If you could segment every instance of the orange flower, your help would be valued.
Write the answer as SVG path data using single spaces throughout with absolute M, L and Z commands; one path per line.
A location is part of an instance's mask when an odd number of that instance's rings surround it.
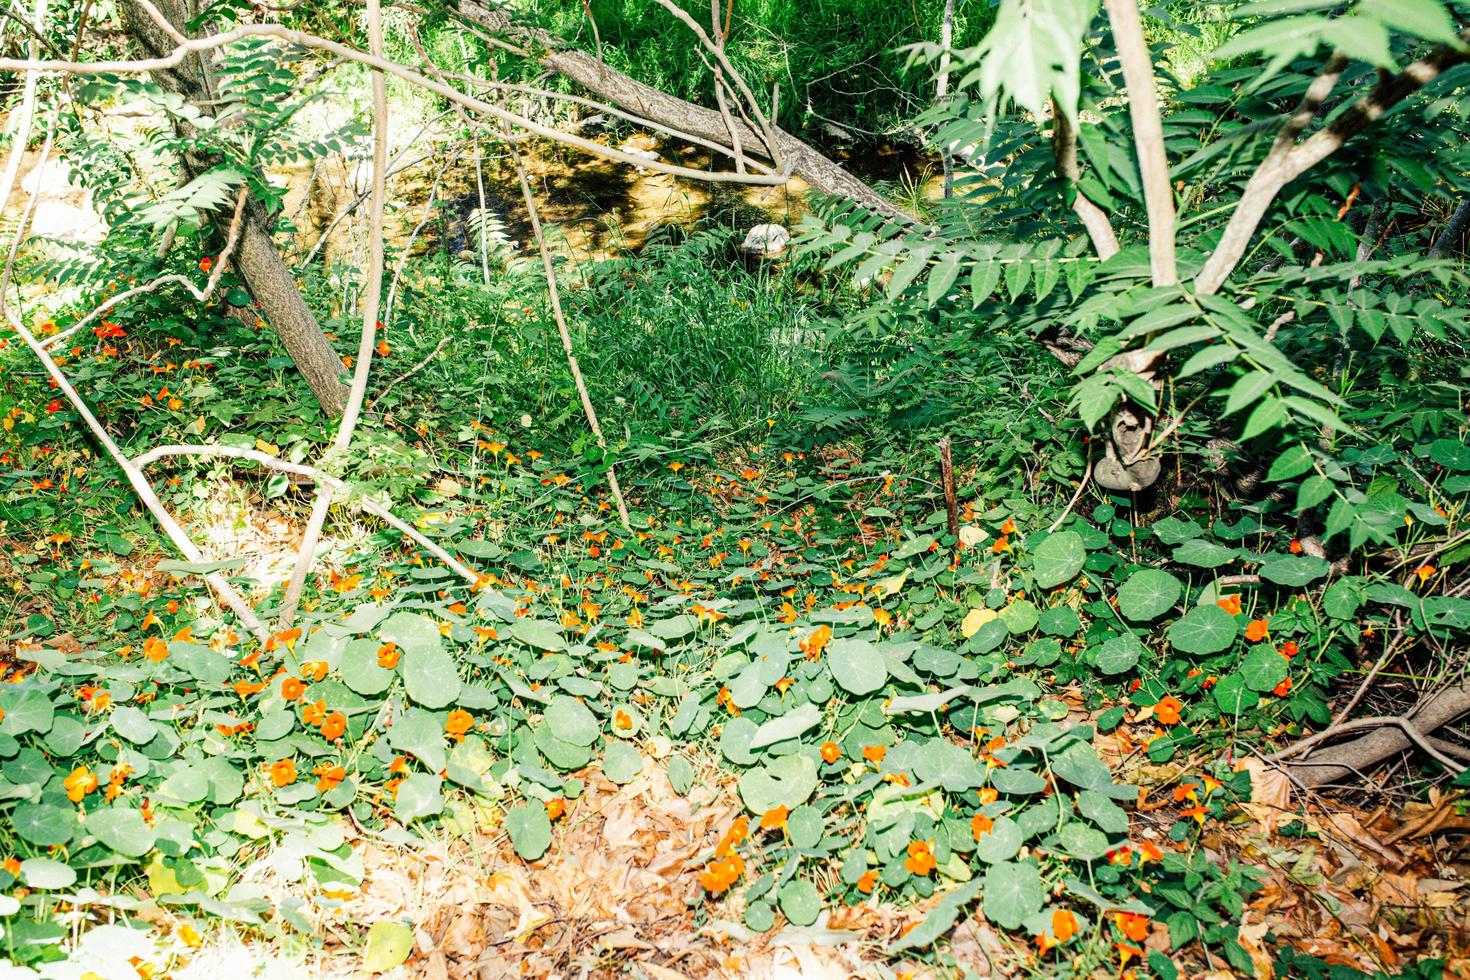
M 1272 693 L 1278 697 L 1285 697 L 1292 688 L 1292 681 L 1289 677 L 1284 679 L 1277 685 L 1273 688 Z
M 445 724 L 445 731 L 457 741 L 462 741 L 466 733 L 470 731 L 474 724 L 473 716 L 468 712 L 462 709 L 454 709 L 449 714 Z
M 346 770 L 342 765 L 324 764 L 313 770 L 319 777 L 316 788 L 319 793 L 325 793 L 330 791 L 340 784 L 346 777 Z
M 1260 642 L 1266 638 L 1268 631 L 1268 620 L 1257 619 L 1249 621 L 1244 635 L 1246 640 L 1253 643 Z
M 145 658 L 156 663 L 161 662 L 168 657 L 169 651 L 167 644 L 164 640 L 158 637 L 149 637 L 144 644 L 143 650 Z
M 306 689 L 306 685 L 301 680 L 292 677 L 288 677 L 282 682 L 281 689 L 281 695 L 286 702 L 293 702 L 300 698 L 304 693 Z
M 386 357 L 391 353 L 391 346 L 384 340 L 380 340 L 375 348 L 376 352 L 379 356 Z
M 762 817 L 759 826 L 761 830 L 776 829 L 784 829 L 787 825 L 787 821 L 790 811 L 786 806 L 782 805 L 765 812 Z
M 877 871 L 869 870 L 860 877 L 856 885 L 857 888 L 861 893 L 871 895 L 875 889 L 878 879 Z
M 992 787 L 985 787 L 979 790 L 979 798 L 982 805 L 995 802 L 998 798 L 998 791 Z
M 1168 695 L 1155 704 L 1154 715 L 1162 725 L 1177 725 L 1181 719 L 1182 702 L 1172 695 Z
M 1437 569 L 1433 566 L 1425 563 L 1414 570 L 1414 574 L 1418 577 L 1420 584 L 1424 583 L 1436 573 Z
M 1052 931 L 1059 942 L 1065 943 L 1075 936 L 1079 929 L 1079 923 L 1072 911 L 1065 909 L 1058 909 L 1053 912 L 1051 920 Z
M 932 852 L 931 846 L 925 841 L 912 841 L 908 847 L 908 855 L 903 866 L 914 875 L 927 876 L 937 867 L 937 863 Z
M 271 764 L 268 769 L 268 775 L 272 783 L 278 787 L 283 787 L 294 783 L 298 777 L 294 760 L 289 758 L 283 758 Z
M 821 756 L 824 761 L 829 764 L 836 763 L 841 756 L 841 751 L 837 743 L 830 741 L 825 741 L 821 747 Z
M 1240 615 L 1242 611 L 1241 598 L 1237 595 L 1233 595 L 1218 599 L 1215 604 L 1233 616 Z
M 1142 959 L 1145 954 L 1142 949 L 1119 942 L 1116 946 L 1120 959 L 1120 969 L 1125 966 L 1132 959 Z
M 545 810 L 549 820 L 555 821 L 565 814 L 566 807 L 564 799 L 560 798 L 553 798 L 544 804 Z
M 1198 805 L 1181 811 L 1180 817 L 1186 817 L 1195 819 L 1197 823 L 1202 825 L 1209 814 L 1209 810 L 1202 805 Z
M 632 729 L 634 724 L 630 715 L 621 709 L 616 709 L 614 715 L 614 726 L 621 730 L 627 730 Z
M 718 894 L 724 892 L 740 878 L 744 870 L 744 860 L 737 854 L 732 853 L 711 861 L 704 872 L 700 873 L 699 880 L 702 887 L 712 894 Z
M 98 777 L 87 767 L 78 765 L 64 780 L 63 784 L 69 799 L 75 803 L 79 803 L 89 794 L 95 791 L 99 785 Z
M 1000 529 L 1001 533 L 1007 535 L 1016 531 L 1016 526 L 1013 519 L 1008 518 L 1002 525 Z
M 972 818 L 971 825 L 972 837 L 978 842 L 985 834 L 991 832 L 994 826 L 994 821 L 990 818 L 982 814 L 977 814 Z
M 880 628 L 886 628 L 892 624 L 893 620 L 892 614 L 887 611 L 880 608 L 873 608 L 872 613 L 874 620 Z
M 1303 550 L 1303 546 L 1300 540 L 1294 539 L 1289 543 L 1289 551 L 1293 554 L 1300 554 Z
M 1114 916 L 1115 923 L 1127 938 L 1134 942 L 1141 943 L 1146 939 L 1149 933 L 1149 918 L 1143 915 L 1130 912 L 1117 912 Z
M 876 765 L 881 763 L 886 754 L 886 746 L 882 745 L 871 745 L 863 747 L 863 757 Z
M 1003 534 L 993 542 L 990 548 L 991 552 L 995 554 L 1000 554 L 1010 550 L 1007 535 Z
M 823 625 L 818 627 L 804 639 L 800 643 L 800 648 L 808 660 L 817 660 L 833 636 L 831 626 Z
M 306 705 L 302 711 L 302 719 L 304 723 L 317 728 L 323 724 L 328 712 L 325 700 L 319 699 L 313 704 Z
M 324 738 L 330 741 L 336 741 L 346 732 L 347 720 L 341 712 L 333 712 L 325 718 L 321 728 L 321 733 Z
M 733 847 L 749 835 L 749 819 L 743 815 L 735 819 L 716 847 L 715 853 L 717 857 L 724 857 L 733 853 Z
M 17 858 L 13 856 L 5 859 L 0 866 L 13 877 L 19 877 L 21 870 L 21 861 Z
M 312 661 L 301 664 L 301 678 L 308 679 L 317 682 L 323 681 L 328 671 L 328 664 L 323 661 Z
M 395 644 L 390 642 L 383 645 L 377 650 L 377 663 L 381 668 L 391 670 L 397 666 L 401 655 Z
M 235 682 L 232 686 L 239 697 L 244 698 L 251 696 L 260 692 L 266 685 L 262 682 L 249 682 L 241 680 Z

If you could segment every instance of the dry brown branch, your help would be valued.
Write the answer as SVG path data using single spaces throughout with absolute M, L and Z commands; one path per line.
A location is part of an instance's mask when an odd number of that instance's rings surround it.
M 142 469 L 166 457 L 189 456 L 234 458 L 255 462 L 273 470 L 306 478 L 335 492 L 344 492 L 350 489 L 347 484 L 310 466 L 292 463 L 253 449 L 219 445 L 166 445 L 156 447 L 135 458 L 134 463 Z M 482 587 L 486 578 L 456 559 L 442 547 L 369 497 L 359 495 L 347 498 L 349 503 L 378 518 L 422 547 L 473 586 Z
M 14 139 L 13 150 L 9 157 L 3 174 L 0 178 L 0 215 L 4 214 L 18 174 L 24 149 L 30 138 L 34 123 L 36 99 L 39 76 L 31 74 L 25 80 L 18 110 L 19 114 Z M 33 11 L 34 27 L 15 17 L 16 21 L 33 31 L 28 47 L 29 57 L 36 58 L 39 54 L 39 32 L 44 23 L 49 0 L 36 0 Z
M 198 302 L 208 304 L 228 267 L 240 237 L 245 206 L 249 196 L 249 188 L 242 186 L 237 195 L 235 209 L 229 226 L 225 245 L 213 267 L 202 291 L 187 276 L 175 274 L 161 276 L 141 285 L 116 294 L 100 304 L 74 324 L 46 341 L 47 349 L 55 349 L 95 319 L 110 309 L 135 296 L 153 292 L 165 285 L 175 283 L 184 287 Z

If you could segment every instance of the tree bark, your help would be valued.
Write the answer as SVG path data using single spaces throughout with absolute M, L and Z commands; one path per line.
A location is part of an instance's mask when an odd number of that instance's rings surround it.
M 503 10 L 488 8 L 472 0 L 461 0 L 459 11 L 465 19 L 532 52 L 532 57 L 542 67 L 573 80 L 599 98 L 658 123 L 707 139 L 724 142 L 732 136 L 721 113 L 662 92 L 606 65 L 592 54 L 567 46 L 566 42 L 544 31 L 518 24 Z M 776 139 L 794 174 L 819 192 L 851 200 L 894 220 L 912 224 L 913 218 L 888 201 L 855 175 L 796 137 L 776 127 Z M 746 152 L 759 152 L 764 143 L 762 135 L 737 119 L 734 124 Z
M 264 318 L 275 330 L 324 412 L 330 417 L 340 416 L 345 405 L 346 390 L 339 377 L 344 365 L 309 308 L 271 237 L 272 221 L 257 201 L 247 205 L 236 262 L 250 293 L 259 301 Z M 178 42 L 134 0 L 125 0 L 123 11 L 130 38 L 150 57 L 160 57 L 174 50 Z M 152 73 L 159 84 L 193 102 L 207 101 L 210 97 L 204 58 L 194 55 L 172 70 Z M 176 31 L 190 18 L 182 0 L 158 0 L 153 4 Z M 184 156 L 180 162 L 190 179 L 207 170 L 213 161 Z

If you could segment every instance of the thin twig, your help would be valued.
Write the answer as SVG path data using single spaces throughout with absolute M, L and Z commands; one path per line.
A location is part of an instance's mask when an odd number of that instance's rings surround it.
M 548 295 L 571 373 L 590 428 L 606 462 L 608 483 L 621 523 L 627 532 L 632 530 L 630 516 L 618 481 L 614 464 L 607 454 L 607 444 L 576 356 L 570 333 L 560 301 L 553 261 L 544 236 L 537 207 L 518 148 L 512 144 L 511 148 L 524 201 L 527 207 L 532 229 L 542 261 L 548 288 Z

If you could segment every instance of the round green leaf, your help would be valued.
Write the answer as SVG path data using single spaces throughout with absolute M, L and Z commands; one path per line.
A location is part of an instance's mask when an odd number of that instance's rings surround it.
M 400 665 L 406 692 L 411 700 L 430 709 L 442 708 L 454 702 L 459 695 L 461 683 L 453 660 L 444 648 L 438 625 L 422 614 L 398 612 L 386 620 L 380 629 L 380 637 L 401 647 Z
M 369 639 L 359 638 L 348 643 L 342 653 L 339 668 L 344 683 L 354 692 L 368 696 L 379 694 L 386 690 L 392 681 L 393 672 L 378 665 L 377 651 L 381 645 Z
M 41 803 L 21 802 L 11 813 L 11 824 L 18 836 L 31 844 L 48 847 L 65 844 L 71 839 L 76 825 L 75 812 L 67 808 Z
M 1081 570 L 1086 559 L 1086 552 L 1081 536 L 1074 531 L 1067 530 L 1052 534 L 1039 544 L 1032 555 L 1033 577 L 1038 587 L 1045 589 L 1053 588 L 1071 579 Z
M 596 718 L 584 704 L 572 696 L 559 694 L 552 698 L 544 713 L 544 719 L 552 734 L 558 739 L 575 745 L 588 746 L 595 741 L 600 731 L 600 726 Z
M 562 628 L 553 622 L 525 618 L 514 621 L 509 631 L 513 637 L 537 649 L 549 651 L 561 651 L 566 649 L 567 644 L 560 634 Z
M 399 786 L 394 805 L 394 815 L 402 823 L 407 823 L 412 820 L 441 813 L 443 809 L 442 779 L 437 775 L 425 773 L 413 773 L 404 779 Z
M 1139 661 L 1145 649 L 1138 639 L 1130 634 L 1111 638 L 1097 649 L 1095 661 L 1099 670 L 1108 675 L 1120 674 L 1132 669 Z
M 1006 929 L 1017 929 L 1029 918 L 1040 910 L 1045 900 L 1045 892 L 1038 867 L 1031 863 L 1004 862 L 991 865 L 986 872 L 982 889 L 984 912 L 990 921 Z
M 1221 711 L 1228 715 L 1234 716 L 1255 707 L 1259 700 L 1257 693 L 1248 686 L 1240 674 L 1231 674 L 1220 678 L 1213 690 L 1213 695 L 1217 705 Z
M 879 690 L 888 679 L 888 671 L 882 654 L 867 640 L 852 638 L 832 640 L 828 650 L 828 664 L 834 681 L 845 690 L 856 695 L 864 695 Z
M 31 858 L 21 862 L 20 880 L 28 887 L 39 889 L 59 889 L 68 888 L 77 882 L 77 874 L 71 867 L 61 862 L 47 858 Z
M 764 932 L 773 927 L 775 910 L 767 901 L 759 900 L 750 902 L 746 907 L 744 915 L 744 920 L 747 927 L 756 932 Z
M 155 831 L 145 821 L 140 811 L 126 806 L 114 806 L 92 812 L 86 819 L 86 830 L 106 846 L 127 857 L 139 857 L 151 850 L 156 838 Z
M 603 773 L 614 784 L 623 785 L 632 781 L 641 771 L 644 757 L 636 748 L 626 742 L 614 741 L 607 745 L 602 764 Z
M 1012 861 L 1016 856 L 1023 842 L 1023 833 L 1020 826 L 1008 816 L 1002 816 L 995 820 L 994 825 L 990 831 L 981 835 L 975 849 L 976 856 L 982 861 L 988 864 L 995 864 Z
M 1258 692 L 1269 692 L 1288 677 L 1288 662 L 1282 655 L 1268 646 L 1259 646 L 1252 649 L 1246 656 L 1241 664 L 1240 675 L 1249 688 Z
M 1228 648 L 1235 640 L 1239 632 L 1236 618 L 1217 605 L 1213 603 L 1192 608 L 1169 627 L 1167 636 L 1173 648 L 1182 653 L 1202 655 L 1216 653 Z
M 745 772 L 739 780 L 739 791 L 748 809 L 757 814 L 762 814 L 778 806 L 794 809 L 806 801 L 817 785 L 817 766 L 807 755 L 795 754 L 776 759 L 764 766 Z
M 1182 584 L 1173 574 L 1157 569 L 1140 569 L 1132 574 L 1117 591 L 1120 612 L 1128 619 L 1137 622 L 1153 620 L 1175 606 L 1182 592 Z
M 780 889 L 778 897 L 781 910 L 794 925 L 801 927 L 808 926 L 815 922 L 821 910 L 822 905 L 820 893 L 812 882 L 798 878 L 789 882 Z
M 1060 844 L 1069 854 L 1083 860 L 1094 860 L 1104 855 L 1109 848 L 1107 836 L 1095 828 L 1074 820 L 1064 826 L 1059 835 Z
M 552 839 L 552 829 L 550 820 L 543 806 L 536 804 L 516 806 L 505 814 L 505 826 L 517 854 L 525 860 L 538 860 L 549 849 Z

